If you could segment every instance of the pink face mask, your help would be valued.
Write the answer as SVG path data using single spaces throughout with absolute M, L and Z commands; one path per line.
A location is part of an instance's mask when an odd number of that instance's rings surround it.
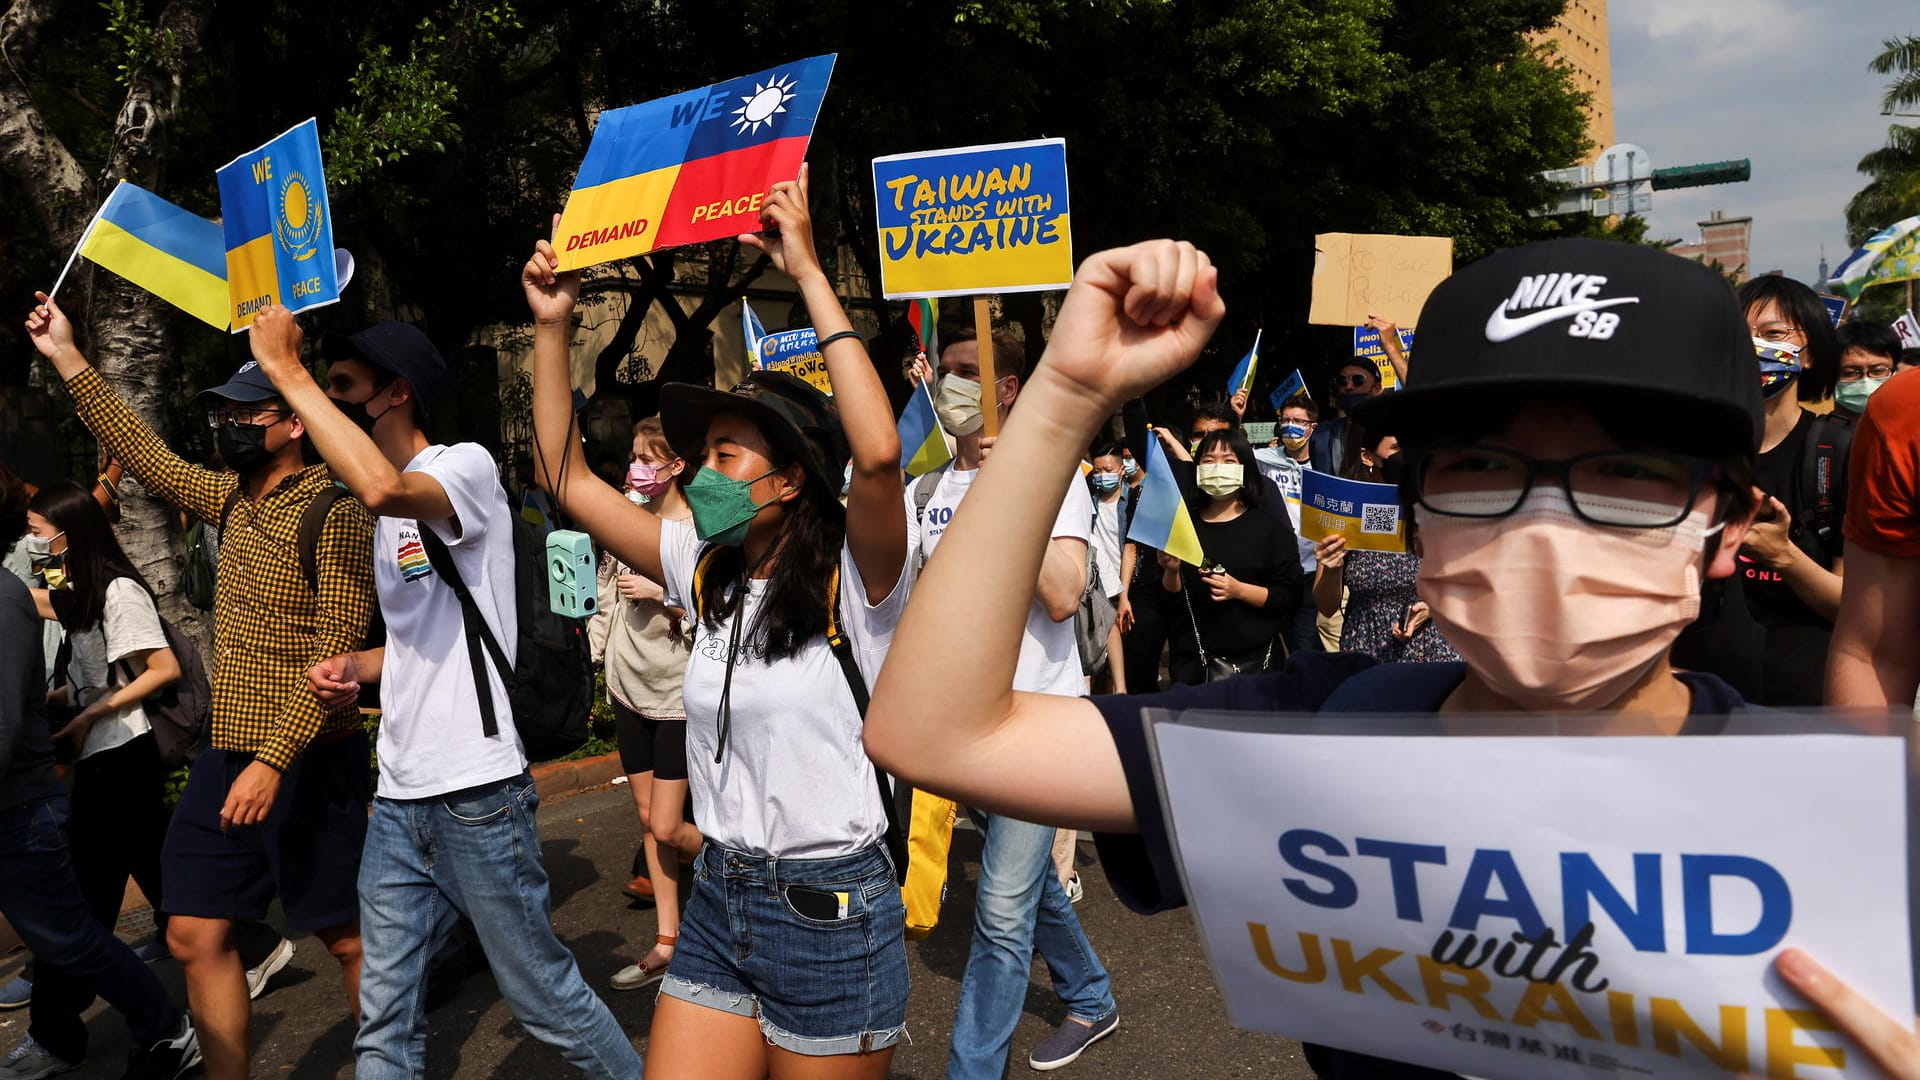
M 663 470 L 659 466 L 637 460 L 630 463 L 627 480 L 629 488 L 651 498 L 661 495 L 672 482 L 674 474 Z
M 1535 489 L 1512 515 L 1491 519 L 1447 516 L 1416 508 L 1422 551 L 1417 593 L 1430 605 L 1432 620 L 1467 664 L 1493 690 L 1522 708 L 1541 712 L 1601 709 L 1621 696 L 1655 664 L 1699 612 L 1702 556 L 1706 539 L 1723 527 L 1709 524 L 1707 512 L 1696 511 L 1678 525 L 1661 529 L 1634 529 L 1593 525 L 1576 516 L 1563 490 Z

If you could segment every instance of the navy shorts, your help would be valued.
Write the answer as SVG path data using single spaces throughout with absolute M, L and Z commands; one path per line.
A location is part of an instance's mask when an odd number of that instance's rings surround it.
M 695 1004 L 757 1019 L 768 1043 L 808 1057 L 853 1054 L 894 1047 L 904 1032 L 909 977 L 904 939 L 905 913 L 892 862 L 879 844 L 849 856 L 818 859 L 775 859 L 727 849 L 708 842 L 697 858 L 695 879 L 677 945 L 660 993 Z
M 166 836 L 162 858 L 164 909 L 171 915 L 232 920 L 261 920 L 271 900 L 278 895 L 289 931 L 316 931 L 349 923 L 358 918 L 357 877 L 366 835 L 370 760 L 365 734 L 358 732 L 310 745 L 284 774 L 274 803 L 264 823 L 220 831 L 219 816 L 233 781 L 254 760 L 251 753 L 208 749 L 194 762 Z

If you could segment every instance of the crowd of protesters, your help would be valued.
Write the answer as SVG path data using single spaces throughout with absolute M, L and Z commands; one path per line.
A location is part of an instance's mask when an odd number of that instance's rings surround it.
M 1036 1071 L 1068 1066 L 1121 1023 L 1110 974 L 1076 914 L 1071 829 L 1093 829 L 1109 881 L 1129 908 L 1152 913 L 1186 902 L 1139 716 L 1147 708 L 1247 711 L 1633 711 L 1674 723 L 1769 705 L 1913 705 L 1920 677 L 1920 384 L 1890 328 L 1857 320 L 1835 329 L 1812 290 L 1775 276 L 1730 289 L 1717 274 L 1654 249 L 1568 239 L 1504 251 L 1459 270 L 1426 303 L 1416 357 L 1376 318 L 1387 365 L 1347 362 L 1327 391 L 1282 402 L 1268 446 L 1249 440 L 1246 394 L 1193 403 L 1183 434 L 1148 422 L 1141 397 L 1191 365 L 1226 312 L 1209 258 L 1188 244 L 1157 240 L 1087 258 L 1044 345 L 956 330 L 912 366 L 953 446 L 951 464 L 906 478 L 889 393 L 815 254 L 806 173 L 766 194 L 763 233 L 742 237 L 795 282 L 815 329 L 834 394 L 759 370 L 731 389 L 667 384 L 656 416 L 635 423 L 625 472 L 588 467 L 569 372 L 579 282 L 540 241 L 520 275 L 531 317 L 534 442 L 523 493 L 510 495 L 488 450 L 427 437 L 447 366 L 423 332 L 398 322 L 320 340 L 316 381 L 298 321 L 273 306 L 251 327 L 252 362 L 200 397 L 224 470 L 196 466 L 150 431 L 88 362 L 59 306 L 42 294 L 25 327 L 114 467 L 95 490 L 56 480 L 32 489 L 0 464 L 0 635 L 0 910 L 34 955 L 34 975 L 0 991 L 0 1006 L 31 1004 L 30 1031 L 0 1066 L 0 1080 L 56 1076 L 87 1059 L 86 1007 L 103 996 L 134 1034 L 129 1077 L 248 1076 L 251 1001 L 295 947 L 263 922 L 277 898 L 288 935 L 312 934 L 339 964 L 358 1077 L 423 1076 L 430 973 L 443 942 L 474 941 L 520 1025 L 592 1077 L 884 1077 L 907 1028 L 906 854 L 896 784 L 956 799 L 984 841 L 947 1075 L 996 1078 L 1006 1071 L 1036 952 L 1047 964 L 1066 1019 L 1025 1054 Z M 552 929 L 516 660 L 531 650 L 516 540 L 529 513 L 588 533 L 601 552 L 591 633 L 638 821 L 629 893 L 656 904 L 658 925 L 606 989 L 659 994 L 643 1057 Z M 170 627 L 109 518 L 120 469 L 219 537 L 208 656 Z M 1303 536 L 1301 488 L 1309 472 L 1395 486 L 1412 519 L 1405 553 Z M 1604 335 L 1489 330 L 1485 313 L 1519 301 L 1515 282 L 1575 270 L 1633 300 Z M 1920 1041 L 1792 949 L 1777 970 L 1897 1077 L 1920 1077 Z M 1129 538 L 1151 459 L 1167 461 L 1205 558 L 1197 566 Z M 137 954 L 112 934 L 128 878 L 152 901 L 162 935 Z M 1438 1074 L 1311 1044 L 1307 1059 L 1323 1078 Z M 208 703 L 204 745 L 178 746 L 172 715 L 198 695 Z M 146 962 L 170 954 L 185 971 L 186 1005 L 170 1001 Z M 189 759 L 185 789 L 166 807 L 166 772 Z M 362 721 L 379 695 L 376 746 Z

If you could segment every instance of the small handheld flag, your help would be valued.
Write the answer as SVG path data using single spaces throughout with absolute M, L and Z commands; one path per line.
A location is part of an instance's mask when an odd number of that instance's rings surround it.
M 1306 391 L 1304 381 L 1300 372 L 1296 369 L 1287 376 L 1268 396 L 1277 416 L 1294 397 L 1304 395 Z
M 1243 392 L 1250 393 L 1258 363 L 1261 332 L 1257 330 L 1255 342 L 1248 352 L 1237 364 L 1227 383 L 1227 396 L 1231 398 Z
M 270 304 L 281 304 L 294 313 L 338 302 L 344 265 L 335 250 L 317 122 L 310 118 L 264 144 L 240 155 L 216 171 L 222 213 L 231 329 L 237 333 L 249 328 L 256 314 Z
M 743 297 L 741 303 L 743 336 L 750 369 L 760 369 L 763 365 L 761 353 L 763 339 L 767 336 L 763 326 L 748 300 Z
M 1191 565 L 1200 566 L 1204 557 L 1188 508 L 1171 470 L 1163 448 L 1157 439 L 1149 438 L 1145 473 L 1137 508 L 1126 539 L 1167 553 Z
M 920 476 L 952 461 L 952 454 L 936 415 L 927 385 L 922 382 L 909 399 L 898 423 L 898 433 L 901 446 L 901 468 L 911 476 Z
M 74 253 L 111 271 L 219 330 L 228 329 L 227 257 L 222 227 L 124 180 L 113 189 L 84 234 Z
M 935 361 L 938 355 L 938 300 L 934 298 L 917 298 L 909 302 L 907 318 L 916 335 L 918 352 L 923 356 Z

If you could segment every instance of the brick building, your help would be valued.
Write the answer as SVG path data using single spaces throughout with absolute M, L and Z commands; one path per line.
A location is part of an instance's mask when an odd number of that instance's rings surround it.
M 1708 219 L 1697 222 L 1702 234 L 1699 242 L 1678 244 L 1671 248 L 1672 253 L 1704 263 L 1732 276 L 1735 283 L 1743 283 L 1751 277 L 1750 246 L 1753 219 L 1749 217 L 1727 217 L 1724 211 L 1714 209 Z

